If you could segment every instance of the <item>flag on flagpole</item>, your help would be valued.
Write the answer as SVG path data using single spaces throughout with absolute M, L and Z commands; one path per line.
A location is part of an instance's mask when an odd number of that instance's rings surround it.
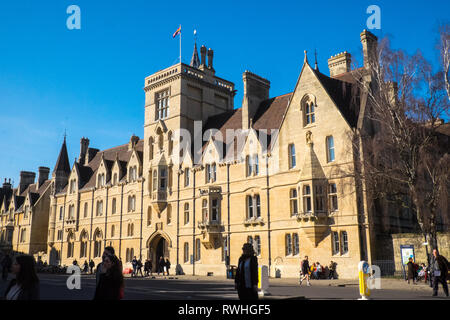
M 173 39 L 174 38 L 180 33 L 181 33 L 181 24 L 178 29 L 177 29 L 173 35 Z

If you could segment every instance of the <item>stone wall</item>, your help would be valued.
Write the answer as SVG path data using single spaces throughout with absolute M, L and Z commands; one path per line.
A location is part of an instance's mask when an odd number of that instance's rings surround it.
M 394 252 L 395 268 L 397 272 L 402 270 L 401 262 L 401 258 L 400 245 L 413 245 L 414 247 L 415 259 L 416 263 L 427 263 L 426 250 L 426 246 L 423 245 L 424 241 L 424 237 L 422 234 L 412 233 L 404 233 L 400 234 L 392 234 L 392 241 Z M 444 256 L 449 260 L 450 254 L 450 233 L 437 233 L 438 243 L 438 247 L 440 254 Z M 432 254 L 430 246 L 428 246 L 428 253 Z

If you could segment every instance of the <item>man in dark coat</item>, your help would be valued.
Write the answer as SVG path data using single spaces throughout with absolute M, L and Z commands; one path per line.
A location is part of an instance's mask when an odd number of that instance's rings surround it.
M 169 275 L 169 270 L 171 266 L 170 262 L 168 258 L 167 257 L 165 263 L 167 274 L 168 277 Z
M 91 259 L 89 263 L 90 273 L 92 274 L 93 273 L 93 269 L 95 266 L 95 264 L 93 260 Z
M 165 263 L 164 259 L 161 255 L 157 268 L 158 268 L 158 274 L 159 276 L 160 272 L 162 272 L 164 276 L 164 271 Z
M 258 300 L 258 265 L 257 258 L 254 251 L 253 246 L 249 243 L 245 243 L 242 249 L 243 253 L 239 259 L 235 277 L 235 288 L 238 292 L 239 300 Z
M 414 277 L 415 270 L 413 260 L 410 256 L 408 263 L 407 264 L 407 281 L 409 285 L 411 279 L 413 280 L 413 284 L 416 284 L 415 279 L 415 275 Z
M 448 265 L 449 264 L 447 260 L 444 256 L 440 255 L 439 254 L 437 249 L 433 249 L 433 256 L 431 262 L 431 274 L 433 281 L 433 296 L 437 296 L 438 292 L 438 286 L 440 282 L 443 287 L 444 292 L 447 297 L 449 296 L 449 292 L 447 283 Z

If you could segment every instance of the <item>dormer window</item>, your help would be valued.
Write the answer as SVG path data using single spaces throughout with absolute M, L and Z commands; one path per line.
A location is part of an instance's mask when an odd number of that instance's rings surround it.
M 257 154 L 254 155 L 246 157 L 246 174 L 247 176 L 258 175 L 259 173 L 259 158 Z
M 103 173 L 101 174 L 99 174 L 98 177 L 98 187 L 101 188 L 99 187 L 104 187 L 105 185 L 105 174 Z
M 155 120 L 163 119 L 167 118 L 169 114 L 169 90 L 165 90 L 156 94 L 156 115 Z
M 311 94 L 306 94 L 302 99 L 301 104 L 301 108 L 303 115 L 303 126 L 306 126 L 315 123 L 315 110 L 317 106 L 316 103 L 316 98 Z
M 116 185 L 118 181 L 117 173 L 114 173 L 113 178 L 113 185 Z
M 129 181 L 131 182 L 135 182 L 137 179 L 137 167 L 135 166 L 131 167 L 130 166 L 129 177 Z
M 207 164 L 206 167 L 206 183 L 216 182 L 216 164 L 214 163 L 212 164 Z
M 69 193 L 71 194 L 75 192 L 76 186 L 76 180 L 74 179 L 70 181 Z

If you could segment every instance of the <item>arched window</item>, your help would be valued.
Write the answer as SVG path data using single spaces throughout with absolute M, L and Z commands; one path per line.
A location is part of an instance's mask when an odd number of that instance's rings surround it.
M 315 106 L 313 101 L 306 103 L 305 108 L 305 121 L 306 125 L 311 124 L 315 122 Z
M 113 185 L 116 185 L 118 181 L 117 180 L 117 173 L 114 173 L 113 178 Z
M 247 218 L 250 218 L 254 217 L 254 205 L 252 197 L 249 195 L 245 198 L 247 198 Z
M 74 251 L 74 237 L 73 233 L 71 233 L 68 235 L 67 244 L 67 258 L 69 258 L 73 257 Z
M 167 186 L 167 170 L 165 168 L 161 168 L 160 171 L 160 190 L 165 190 Z
M 111 228 L 111 237 L 114 237 L 115 235 L 115 225 L 112 225 Z
M 211 202 L 211 221 L 219 221 L 219 203 L 218 199 L 212 199 Z
M 88 214 L 88 205 L 87 201 L 84 205 L 84 212 L 83 217 L 86 218 L 87 218 Z
M 83 231 L 80 238 L 80 257 L 83 258 L 83 257 L 87 257 L 87 247 L 88 237 L 86 231 L 83 230 Z
M 259 235 L 256 235 L 254 239 L 254 244 L 253 242 L 254 250 L 255 252 L 258 257 L 261 253 L 261 240 Z
M 94 235 L 94 258 L 99 257 L 101 257 L 102 253 L 102 249 L 101 247 L 102 243 L 102 239 L 103 237 L 101 231 L 98 229 L 97 229 Z
M 64 213 L 63 212 L 63 208 L 61 205 L 59 215 L 59 219 L 60 221 L 63 220 Z
M 155 120 L 164 119 L 168 117 L 169 113 L 169 90 L 165 90 L 156 94 L 156 104 L 155 102 L 156 108 L 156 113 Z
M 246 176 L 251 176 L 253 172 L 253 164 L 252 157 L 248 155 L 246 157 Z

